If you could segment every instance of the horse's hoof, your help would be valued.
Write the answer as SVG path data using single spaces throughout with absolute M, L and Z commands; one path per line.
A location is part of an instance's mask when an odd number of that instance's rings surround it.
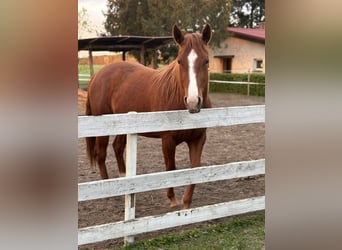
M 192 201 L 193 200 L 188 201 L 190 200 L 184 201 L 184 197 L 183 196 L 182 203 L 182 210 L 185 210 L 190 208 Z
M 190 208 L 190 206 L 188 205 L 183 204 L 182 209 L 180 210 L 185 210 Z
M 119 173 L 119 178 L 126 177 L 126 173 Z
M 179 205 L 179 203 L 177 199 L 175 198 L 171 200 L 170 201 L 170 207 L 173 208 Z

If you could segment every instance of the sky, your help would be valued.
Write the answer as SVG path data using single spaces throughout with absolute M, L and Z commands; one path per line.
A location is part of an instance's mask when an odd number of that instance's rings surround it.
M 107 10 L 107 0 L 78 0 L 78 11 L 79 11 L 84 7 L 87 11 L 89 19 L 88 21 L 93 25 L 94 29 L 100 32 L 105 30 L 104 29 L 103 24 L 105 20 L 105 18 L 102 12 Z M 82 38 L 91 37 L 96 37 L 99 35 L 95 32 L 94 32 L 82 35 Z M 86 51 L 79 51 L 79 56 L 80 58 L 84 57 L 88 57 L 88 52 Z M 98 55 L 107 54 L 110 52 L 102 51 L 100 52 L 94 52 L 93 55 Z
M 89 18 L 89 22 L 93 24 L 96 28 L 97 29 L 102 29 L 99 31 L 104 31 L 103 24 L 104 20 L 105 22 L 105 16 L 101 13 L 107 11 L 107 0 L 78 0 L 78 11 L 80 11 L 83 7 L 86 8 Z M 97 36 L 97 35 L 94 31 L 94 33 L 88 35 L 92 37 Z

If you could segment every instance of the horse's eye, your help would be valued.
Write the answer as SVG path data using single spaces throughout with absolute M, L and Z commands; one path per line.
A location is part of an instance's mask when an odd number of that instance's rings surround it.
M 182 63 L 179 61 L 181 60 L 176 61 L 178 62 L 178 64 Z
M 208 58 L 206 61 L 205 59 L 205 64 L 208 64 L 209 62 Z

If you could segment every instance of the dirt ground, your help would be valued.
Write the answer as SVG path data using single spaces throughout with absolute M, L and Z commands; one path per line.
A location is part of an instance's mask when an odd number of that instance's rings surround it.
M 265 148 L 264 138 L 265 132 L 265 124 L 250 124 L 234 126 L 211 128 L 207 129 L 207 139 L 202 156 L 202 166 L 265 158 L 264 152 Z M 193 197 L 192 207 L 197 207 L 251 197 L 265 195 L 264 175 L 253 177 L 236 179 L 196 185 Z M 78 204 L 78 228 L 124 220 L 124 196 L 82 202 Z M 161 139 L 138 137 L 138 145 L 137 174 L 165 171 L 161 147 Z M 140 217 L 163 214 L 180 208 L 170 208 L 166 194 L 166 190 L 157 190 L 138 194 L 136 202 L 136 217 Z M 211 93 L 210 97 L 214 107 L 238 106 L 264 104 L 264 98 L 260 97 L 217 93 Z M 85 138 L 79 138 L 78 143 L 78 182 L 100 180 L 99 170 L 91 168 L 86 155 Z M 170 232 L 177 232 L 191 228 L 205 226 L 218 220 L 194 224 L 140 235 L 136 236 L 136 240 L 150 238 Z M 189 167 L 188 150 L 184 143 L 177 147 L 176 156 L 177 170 Z M 122 239 L 116 239 L 82 246 L 78 249 L 114 249 L 123 243 Z M 118 171 L 111 145 L 113 138 L 111 138 L 107 154 L 107 167 L 110 178 L 118 178 Z M 79 90 L 78 99 L 79 115 L 83 115 L 85 111 L 86 92 Z M 175 192 L 179 202 L 186 187 L 176 187 Z

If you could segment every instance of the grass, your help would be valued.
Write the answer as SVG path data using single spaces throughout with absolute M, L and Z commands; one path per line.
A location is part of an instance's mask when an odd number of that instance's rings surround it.
M 220 223 L 208 226 L 204 228 L 188 230 L 180 233 L 172 234 L 149 240 L 137 242 L 121 248 L 123 250 L 140 250 L 144 249 L 155 250 L 181 250 L 218 249 L 265 249 L 265 242 L 264 224 L 265 218 L 264 214 L 259 214 L 257 215 L 252 215 L 241 217 L 237 217 L 223 223 Z
M 78 73 L 81 74 L 90 74 L 90 69 L 89 65 L 82 65 L 78 64 Z M 95 73 L 100 70 L 103 66 L 106 66 L 104 65 L 94 65 L 94 71 Z
M 78 73 L 81 74 L 86 74 L 90 75 L 90 70 L 89 65 L 82 65 L 78 64 Z M 87 89 L 87 88 L 89 81 L 87 80 L 79 80 L 78 82 L 78 86 L 83 89 Z M 104 65 L 94 65 L 94 73 L 98 72 Z M 88 78 L 86 77 L 81 77 L 84 78 Z

